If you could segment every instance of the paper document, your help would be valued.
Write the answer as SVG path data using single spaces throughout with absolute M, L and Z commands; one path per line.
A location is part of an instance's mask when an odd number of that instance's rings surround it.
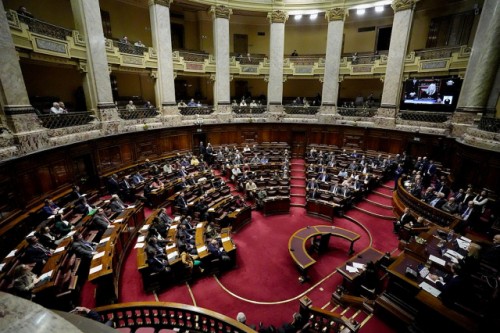
M 123 222 L 123 218 L 118 218 L 120 219 L 116 219 L 112 222 L 116 223 L 120 223 Z
M 144 225 L 141 229 L 141 231 L 147 231 L 149 229 L 150 225 L 148 224 Z
M 352 266 L 346 265 L 346 270 L 350 273 L 358 273 L 358 269 Z
M 353 263 L 353 267 L 357 268 L 362 270 L 365 269 L 365 265 L 360 263 L 354 262 Z
M 197 228 L 202 228 L 203 227 L 203 223 L 198 223 L 196 227 Z
M 173 230 L 177 229 L 177 225 L 178 226 L 176 223 L 175 225 L 171 225 L 170 229 L 175 229 Z
M 53 254 L 55 254 L 64 250 L 65 249 L 64 245 L 63 247 L 59 247 L 54 250 Z
M 4 266 L 5 266 L 5 263 L 1 263 L 0 266 L 0 271 L 2 271 Z
M 220 240 L 223 242 L 223 243 L 231 240 L 231 238 L 229 237 L 225 237 Z
M 440 295 L 441 291 L 425 282 L 422 282 L 419 286 L 424 290 L 428 292 L 432 295 L 436 297 L 437 297 Z
M 137 242 L 135 246 L 133 247 L 136 248 L 143 248 L 145 243 L 141 242 Z
M 42 274 L 39 277 L 40 280 L 44 280 L 48 279 L 52 276 L 53 270 L 50 271 Z
M 89 274 L 90 275 L 100 271 L 100 269 L 101 271 L 103 266 L 101 265 L 103 264 L 99 265 L 90 269 Z
M 460 248 L 464 250 L 467 250 L 470 244 L 470 242 L 465 241 L 461 239 L 457 239 L 457 242 Z
M 145 237 L 144 235 L 140 235 L 137 239 L 137 242 L 140 243 L 144 242 L 145 241 Z
M 12 257 L 16 254 L 17 250 L 18 249 L 15 249 L 11 251 L 6 257 L 7 258 Z
M 181 216 L 175 216 L 174 221 L 180 221 L 181 220 Z
M 101 252 L 100 252 L 94 255 L 93 258 L 93 259 L 97 259 L 104 256 L 105 252 L 105 251 Z
M 169 245 L 166 245 L 166 250 L 168 250 L 176 247 L 177 246 L 173 243 Z
M 429 261 L 430 260 L 442 266 L 445 266 L 446 262 L 446 261 L 437 257 L 433 255 L 430 255 L 429 257 Z
M 198 248 L 197 249 L 198 252 L 203 252 L 207 250 L 207 248 L 204 244 L 204 246 L 202 246 Z
M 445 253 L 443 256 L 448 258 L 452 263 L 458 263 L 458 259 L 450 254 L 449 253 Z
M 33 231 L 31 232 L 26 236 L 27 238 L 32 236 L 36 234 L 34 233 L 37 231 Z
M 471 242 L 471 239 L 464 237 L 466 236 L 462 236 L 461 235 L 460 240 L 462 240 L 469 243 Z
M 132 206 L 128 206 L 127 209 L 131 209 L 135 208 L 135 205 L 130 205 Z
M 458 259 L 463 259 L 464 256 L 455 251 L 454 251 L 450 249 L 448 249 L 446 253 Z
M 101 244 L 105 243 L 110 240 L 110 237 L 106 237 L 106 238 L 101 239 L 99 243 Z

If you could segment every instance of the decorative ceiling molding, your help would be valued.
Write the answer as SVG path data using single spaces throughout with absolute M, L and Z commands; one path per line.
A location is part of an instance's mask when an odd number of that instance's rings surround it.
M 288 17 L 288 16 L 287 12 L 280 10 L 275 10 L 270 12 L 269 12 L 267 16 L 271 24 L 272 23 L 284 23 L 287 21 Z
M 229 19 L 232 13 L 232 9 L 223 5 L 218 5 L 217 6 L 213 6 L 210 8 L 210 12 L 212 15 L 212 19 L 219 18 Z
M 325 18 L 328 22 L 335 21 L 341 21 L 345 19 L 349 12 L 344 8 L 336 7 L 338 8 L 333 8 L 326 11 L 325 14 Z
M 413 9 L 416 4 L 419 0 L 393 0 L 393 1 L 392 5 L 391 5 L 395 12 L 402 11 L 410 9 Z

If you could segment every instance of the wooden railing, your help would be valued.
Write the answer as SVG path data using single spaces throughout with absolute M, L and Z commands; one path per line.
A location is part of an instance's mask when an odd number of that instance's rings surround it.
M 397 215 L 400 216 L 404 207 L 408 207 L 413 212 L 436 224 L 440 226 L 453 228 L 460 222 L 460 218 L 458 216 L 452 215 L 446 212 L 431 206 L 415 197 L 407 191 L 403 183 L 404 179 L 398 179 L 397 189 L 393 197 L 393 202 Z
M 141 328 L 149 327 L 154 329 L 154 332 L 158 332 L 163 329 L 171 329 L 183 331 L 210 332 L 211 333 L 241 333 L 243 332 L 252 333 L 256 332 L 249 327 L 229 317 L 210 310 L 198 307 L 176 303 L 156 302 L 131 302 L 100 307 L 95 309 L 99 313 L 107 320 L 112 320 L 116 328 L 129 328 L 131 333 L 135 332 Z

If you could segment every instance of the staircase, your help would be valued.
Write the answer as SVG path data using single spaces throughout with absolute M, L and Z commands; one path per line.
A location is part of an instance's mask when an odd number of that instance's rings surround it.
M 305 163 L 304 159 L 297 159 L 295 158 L 291 160 L 290 169 L 290 205 L 293 207 L 300 207 L 305 208 L 306 198 L 306 192 L 305 188 L 306 186 L 305 167 Z

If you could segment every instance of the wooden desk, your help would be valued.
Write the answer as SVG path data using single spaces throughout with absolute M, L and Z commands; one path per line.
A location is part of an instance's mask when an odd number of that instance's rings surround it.
M 346 289 L 351 291 L 355 289 L 357 281 L 364 271 L 353 272 L 349 272 L 346 267 L 348 265 L 352 266 L 353 262 L 364 264 L 371 262 L 378 263 L 383 257 L 385 254 L 371 247 L 369 247 L 361 252 L 356 256 L 352 257 L 345 263 L 341 266 L 336 269 L 343 277 L 343 285 Z
M 268 197 L 263 200 L 263 214 L 266 216 L 274 214 L 285 214 L 289 213 L 290 209 L 290 197 L 276 196 L 272 196 L 274 197 Z
M 326 220 L 333 222 L 334 218 L 334 214 L 339 205 L 335 204 L 335 203 L 322 200 L 318 199 L 308 199 L 306 203 L 306 210 L 309 215 L 317 216 Z
M 360 238 L 360 235 L 349 230 L 333 226 L 321 225 L 313 226 L 300 229 L 293 234 L 289 240 L 288 248 L 291 256 L 299 268 L 303 279 L 307 279 L 307 269 L 316 262 L 306 251 L 306 242 L 312 237 L 324 235 L 339 237 L 350 241 L 349 255 L 354 252 L 353 248 L 354 242 Z

